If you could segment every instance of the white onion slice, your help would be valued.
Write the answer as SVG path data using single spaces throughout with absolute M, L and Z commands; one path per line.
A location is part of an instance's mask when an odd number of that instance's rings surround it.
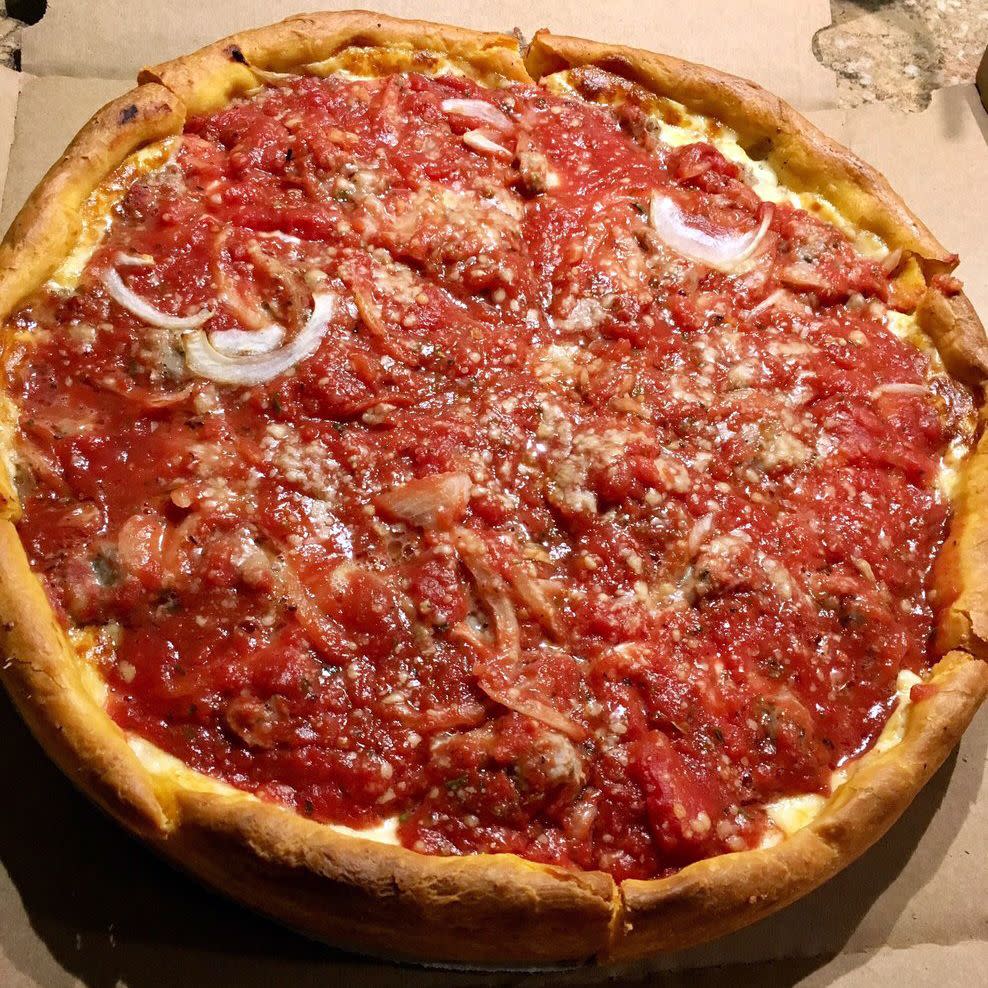
M 515 680 L 520 672 L 520 628 L 515 609 L 503 580 L 490 564 L 487 549 L 482 539 L 471 530 L 464 527 L 457 527 L 452 530 L 452 541 L 460 557 L 472 576 L 477 596 L 489 613 L 493 624 L 496 651 L 499 658 L 504 660 L 503 672 L 508 680 Z
M 509 150 L 487 138 L 481 131 L 471 130 L 463 134 L 462 139 L 467 146 L 479 152 L 493 156 L 510 159 L 514 156 Z
M 782 310 L 797 313 L 803 312 L 808 313 L 812 312 L 811 308 L 797 299 L 786 288 L 780 288 L 775 290 L 750 310 L 749 315 L 754 316 L 773 308 L 778 308 Z
M 448 114 L 482 121 L 502 131 L 510 131 L 514 129 L 514 123 L 503 113 L 491 104 L 481 100 L 449 98 L 441 102 L 441 109 Z
M 272 239 L 291 244 L 302 244 L 302 239 L 296 236 L 284 233 L 280 231 L 254 231 L 253 236 L 260 239 Z
M 339 299 L 335 292 L 318 291 L 313 293 L 313 308 L 306 324 L 288 344 L 272 351 L 244 356 L 232 356 L 222 353 L 213 345 L 205 332 L 199 330 L 185 334 L 184 345 L 187 365 L 193 373 L 220 383 L 249 386 L 267 382 L 314 354 L 318 348 L 336 311 Z
M 931 393 L 928 385 L 902 382 L 892 382 L 879 385 L 870 392 L 870 398 L 876 399 L 884 395 L 926 396 Z
M 116 266 L 143 267 L 152 267 L 156 264 L 154 258 L 148 254 L 141 254 L 139 255 L 121 252 L 117 252 L 115 259 Z
M 214 315 L 210 309 L 203 309 L 192 315 L 183 317 L 167 314 L 154 307 L 135 293 L 125 285 L 118 271 L 114 268 L 108 268 L 104 273 L 102 279 L 109 295 L 122 307 L 146 323 L 159 328 L 178 330 L 198 328 Z
M 754 316 L 775 306 L 786 298 L 788 293 L 785 289 L 779 288 L 772 292 L 750 310 L 749 315 Z
M 230 356 L 241 356 L 268 353 L 280 345 L 285 335 L 284 327 L 276 323 L 255 330 L 243 330 L 235 329 L 216 331 L 209 334 L 209 341 L 216 350 L 222 354 Z
M 721 271 L 731 271 L 755 252 L 763 240 L 772 219 L 772 208 L 765 207 L 760 227 L 753 233 L 713 235 L 690 224 L 686 216 L 673 199 L 656 191 L 652 194 L 650 206 L 650 222 L 662 240 L 672 249 L 685 256 Z
M 387 514 L 400 520 L 428 530 L 446 527 L 461 520 L 467 509 L 473 484 L 469 475 L 457 472 L 450 472 L 412 480 L 382 493 L 375 500 L 376 505 Z

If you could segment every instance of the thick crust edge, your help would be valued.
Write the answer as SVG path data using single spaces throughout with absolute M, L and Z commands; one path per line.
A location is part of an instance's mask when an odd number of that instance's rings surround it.
M 155 83 L 139 86 L 106 105 L 87 122 L 60 158 L 48 171 L 17 215 L 0 245 L 0 313 L 8 314 L 47 278 L 77 239 L 80 227 L 79 209 L 96 186 L 130 154 L 142 146 L 180 131 L 185 121 L 184 105 L 167 89 Z
M 965 465 L 961 483 L 955 497 L 955 514 L 947 540 L 936 561 L 934 602 L 938 609 L 937 650 L 943 653 L 954 648 L 988 661 L 988 432 L 982 437 Z
M 531 82 L 519 52 L 517 39 L 511 35 L 479 32 L 421 21 L 403 20 L 360 10 L 294 16 L 276 24 L 240 33 L 221 40 L 190 55 L 144 69 L 138 77 L 141 83 L 158 82 L 170 89 L 193 114 L 224 106 L 233 97 L 256 87 L 261 79 L 252 69 L 273 72 L 309 68 L 315 75 L 334 70 L 335 65 L 320 66 L 347 51 L 355 67 L 372 73 L 383 64 L 390 69 L 428 71 L 440 57 L 490 86 L 510 81 Z
M 3 682 L 19 710 L 40 743 L 68 776 L 110 813 L 141 834 L 150 837 L 167 827 L 167 818 L 155 792 L 152 779 L 128 746 L 123 732 L 86 690 L 80 671 L 80 663 L 48 601 L 42 585 L 32 571 L 13 523 L 0 519 L 0 654 Z
M 988 494 L 988 446 L 983 442 L 965 470 L 954 528 L 940 563 L 941 635 L 929 693 L 910 707 L 902 741 L 887 753 L 866 755 L 812 823 L 775 846 L 698 862 L 668 879 L 619 885 L 604 873 L 564 871 L 507 855 L 437 858 L 348 836 L 245 794 L 178 782 L 166 771 L 151 771 L 86 688 L 78 660 L 31 569 L 11 520 L 0 520 L 0 676 L 41 744 L 75 782 L 120 821 L 180 865 L 243 902 L 324 939 L 376 954 L 434 962 L 521 965 L 627 958 L 702 942 L 761 918 L 827 880 L 881 836 L 952 749 L 988 691 L 988 664 L 980 660 L 988 641 L 988 605 L 981 590 L 985 555 L 976 520 Z M 0 313 L 6 315 L 47 277 L 76 237 L 74 213 L 92 189 L 138 146 L 179 131 L 187 113 L 212 109 L 259 84 L 251 65 L 271 72 L 306 66 L 310 70 L 354 47 L 370 65 L 379 49 L 386 63 L 414 67 L 438 56 L 472 69 L 484 82 L 529 81 L 514 38 L 356 12 L 303 16 L 226 39 L 192 55 L 143 71 L 140 87 L 98 112 L 34 192 L 0 247 Z M 596 64 L 729 124 L 749 147 L 769 140 L 766 158 L 788 184 L 824 192 L 849 218 L 922 259 L 925 274 L 949 269 L 954 261 L 875 171 L 819 133 L 790 108 L 751 83 L 676 59 L 540 33 L 528 53 L 527 68 L 536 77 L 573 65 Z M 988 363 L 984 331 L 967 302 L 930 292 L 917 311 L 953 374 L 973 384 L 982 382 Z M 16 505 L 10 497 L 1 518 L 14 518 Z

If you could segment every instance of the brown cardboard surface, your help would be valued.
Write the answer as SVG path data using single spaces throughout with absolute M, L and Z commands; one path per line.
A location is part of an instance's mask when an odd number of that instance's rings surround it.
M 16 120 L 12 110 L 7 122 L 13 124 L 13 141 L 0 139 L 0 154 L 10 159 L 1 172 L 6 178 L 2 185 L 4 206 L 0 211 L 0 225 L 5 231 L 18 210 L 46 171 L 91 115 L 104 104 L 131 87 L 133 83 L 119 79 L 87 79 L 56 76 L 36 76 L 4 70 L 0 77 L 0 135 L 4 135 L 4 84 L 10 85 L 9 76 L 20 80 L 19 98 L 16 103 Z
M 893 982 L 941 988 L 980 983 L 988 958 L 988 784 L 984 772 L 988 739 L 988 712 L 982 712 L 958 749 L 886 837 L 859 861 L 821 889 L 773 918 L 714 944 L 614 970 L 579 969 L 556 975 L 444 973 L 369 961 L 306 941 L 200 888 L 130 839 L 72 789 L 30 737 L 5 698 L 0 694 L 0 773 L 8 803 L 0 817 L 0 985 L 186 986 L 240 984 L 459 986 L 590 985 L 613 979 L 630 984 L 870 986 Z M 685 54 L 758 79 L 810 111 L 815 122 L 880 168 L 949 248 L 962 254 L 961 273 L 982 316 L 988 318 L 988 207 L 978 191 L 988 170 L 988 119 L 972 85 L 942 90 L 924 113 L 901 116 L 876 105 L 845 112 L 834 109 L 832 80 L 822 86 L 810 48 L 811 32 L 827 20 L 824 2 L 667 0 L 648 18 L 629 0 L 593 6 L 560 1 L 537 7 L 522 2 L 381 3 L 382 8 L 481 27 L 532 30 L 546 22 L 555 29 Z M 226 32 L 328 4 L 250 0 L 92 2 L 50 0 L 48 15 L 26 35 L 24 63 L 35 75 L 0 71 L 0 184 L 6 178 L 0 224 L 6 225 L 42 174 L 89 114 L 130 85 L 134 66 L 193 48 Z
M 22 74 L 6 68 L 0 68 L 0 200 L 2 200 L 3 191 L 8 170 L 10 152 L 21 85 L 24 78 Z

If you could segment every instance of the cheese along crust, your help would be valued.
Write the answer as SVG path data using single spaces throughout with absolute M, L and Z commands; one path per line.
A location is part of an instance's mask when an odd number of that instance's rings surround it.
M 988 444 L 981 438 L 962 468 L 951 531 L 937 564 L 938 661 L 926 678 L 931 688 L 908 708 L 903 736 L 892 748 L 863 755 L 810 823 L 774 845 L 701 860 L 664 879 L 615 881 L 608 875 L 537 864 L 513 855 L 431 856 L 347 835 L 246 793 L 219 789 L 191 771 L 148 766 L 84 685 L 82 664 L 56 617 L 17 536 L 18 500 L 6 468 L 0 468 L 0 643 L 3 681 L 35 735 L 71 779 L 121 822 L 180 865 L 233 897 L 317 937 L 372 954 L 437 963 L 518 966 L 626 958 L 689 946 L 744 926 L 798 898 L 843 868 L 883 834 L 951 751 L 988 691 L 988 609 L 981 519 L 988 494 Z M 823 193 L 855 224 L 916 259 L 913 277 L 921 280 L 916 317 L 954 377 L 980 389 L 988 364 L 988 343 L 978 318 L 963 296 L 945 297 L 931 282 L 956 262 L 875 171 L 820 133 L 792 109 L 749 82 L 664 56 L 539 32 L 523 59 L 515 38 L 357 12 L 303 16 L 227 38 L 189 56 L 142 71 L 139 87 L 97 112 L 31 196 L 0 246 L 0 313 L 5 317 L 44 282 L 74 244 L 80 203 L 134 150 L 181 131 L 187 115 L 217 108 L 260 84 L 255 70 L 326 75 L 344 68 L 374 75 L 450 64 L 486 85 L 535 81 L 569 67 L 598 68 L 732 127 L 744 148 L 757 150 L 791 189 Z M 9 447 L 17 411 L 0 395 L 0 447 Z

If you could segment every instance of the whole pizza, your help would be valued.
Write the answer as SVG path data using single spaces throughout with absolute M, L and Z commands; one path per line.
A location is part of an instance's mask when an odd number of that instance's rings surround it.
M 673 58 L 540 32 L 526 49 L 515 37 L 351 12 L 300 17 L 233 37 L 141 73 L 139 86 L 96 114 L 33 193 L 0 248 L 3 390 L 0 407 L 0 646 L 5 684 L 42 744 L 76 782 L 129 829 L 212 885 L 311 934 L 364 951 L 422 961 L 514 965 L 614 959 L 686 946 L 742 926 L 805 894 L 852 860 L 886 830 L 953 747 L 988 689 L 988 557 L 981 526 L 988 476 L 980 419 L 988 345 L 945 251 L 878 174 L 754 84 Z

